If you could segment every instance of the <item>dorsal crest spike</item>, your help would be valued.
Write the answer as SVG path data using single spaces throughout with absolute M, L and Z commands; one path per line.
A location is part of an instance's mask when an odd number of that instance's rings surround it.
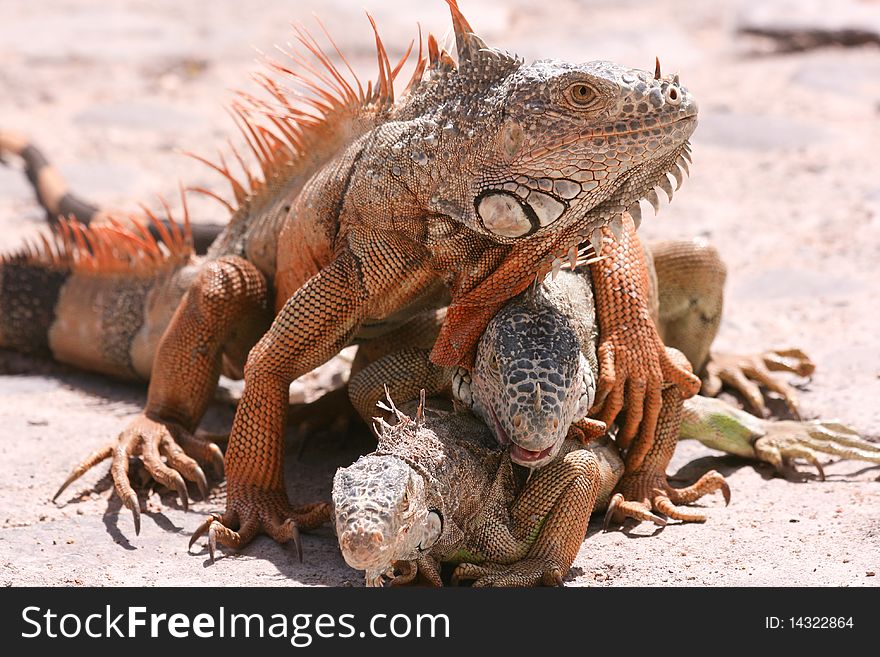
M 391 78 L 392 82 L 395 80 L 403 66 L 404 66 L 410 55 L 414 46 L 414 40 L 411 40 L 405 53 L 391 72 Z
M 427 61 L 424 56 L 423 42 L 421 26 L 422 25 L 418 24 L 418 36 L 419 50 L 415 68 L 411 77 L 411 78 L 406 87 L 407 92 L 413 89 L 421 80 L 424 74 Z
M 655 57 L 655 66 L 654 79 L 656 80 L 660 80 L 661 78 L 661 65 L 660 67 L 659 57 Z
M 436 37 L 431 33 L 429 33 L 427 39 L 429 65 L 432 67 L 436 66 L 439 61 L 439 46 Z
M 394 102 L 393 79 L 391 72 L 391 68 L 387 53 L 378 31 L 377 25 L 371 14 L 367 13 L 367 17 L 372 27 L 375 36 L 379 73 L 378 84 L 379 98 L 380 102 L 391 104 Z
M 441 49 L 439 57 L 439 61 L 438 68 L 452 71 L 456 69 L 456 63 L 452 57 L 445 49 Z
M 457 0 L 445 0 L 450 8 L 455 36 L 459 63 L 463 63 L 475 59 L 479 51 L 487 48 L 486 43 L 474 33 L 473 29 L 467 20 L 459 9 Z
M 179 192 L 181 200 L 183 215 L 183 236 L 184 244 L 191 247 L 193 243 L 192 232 L 186 190 L 181 180 L 178 183 Z

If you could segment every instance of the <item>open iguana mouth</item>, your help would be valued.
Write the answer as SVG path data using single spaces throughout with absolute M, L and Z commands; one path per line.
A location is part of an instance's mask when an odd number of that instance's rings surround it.
M 510 448 L 510 455 L 512 460 L 517 463 L 524 465 L 529 465 L 540 462 L 550 456 L 553 451 L 557 446 L 555 444 L 545 449 L 538 451 L 528 450 L 513 442 L 499 420 L 494 410 L 490 409 L 495 426 L 495 436 L 501 446 Z
M 510 451 L 511 459 L 517 463 L 526 464 L 536 463 L 550 456 L 556 445 L 552 445 L 544 450 L 536 451 L 527 450 L 516 444 L 511 444 Z

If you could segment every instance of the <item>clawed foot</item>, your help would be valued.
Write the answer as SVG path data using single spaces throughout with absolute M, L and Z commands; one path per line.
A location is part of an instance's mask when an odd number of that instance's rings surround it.
M 332 509 L 328 503 L 315 503 L 291 508 L 284 491 L 276 492 L 249 488 L 235 496 L 230 490 L 226 514 L 213 513 L 195 530 L 189 542 L 190 549 L 198 539 L 207 534 L 211 563 L 215 561 L 217 543 L 236 549 L 248 544 L 257 534 L 264 533 L 280 544 L 293 544 L 300 562 L 303 555 L 299 529 L 315 529 L 331 519 Z
M 714 398 L 725 384 L 743 395 L 751 409 L 762 417 L 768 413 L 760 385 L 781 396 L 789 410 L 795 418 L 800 419 L 797 393 L 791 385 L 774 377 L 773 372 L 788 372 L 803 377 L 810 376 L 815 370 L 815 365 L 804 352 L 798 349 L 777 350 L 755 355 L 746 355 L 712 352 L 710 361 L 706 365 L 702 393 Z
M 474 580 L 473 587 L 521 587 L 550 586 L 563 586 L 563 578 L 565 574 L 562 567 L 549 558 L 532 557 L 513 564 L 486 563 L 482 564 L 462 563 L 455 568 L 452 575 L 452 584 L 457 585 L 463 580 Z
M 67 487 L 100 462 L 112 457 L 111 473 L 116 491 L 123 503 L 132 512 L 136 535 L 140 530 L 140 504 L 129 477 L 129 458 L 140 455 L 146 469 L 156 482 L 177 492 L 184 510 L 188 510 L 188 495 L 185 480 L 195 483 L 203 499 L 207 497 L 207 480 L 199 462 L 209 464 L 219 477 L 223 477 L 223 456 L 216 444 L 193 435 L 178 425 L 155 421 L 141 415 L 119 437 L 117 441 L 94 452 L 76 466 L 52 498 L 56 500 Z
M 689 504 L 710 493 L 720 490 L 727 506 L 730 500 L 730 489 L 723 476 L 714 470 L 706 473 L 693 485 L 682 488 L 674 488 L 668 483 L 665 475 L 653 476 L 640 475 L 624 476 L 610 502 L 604 520 L 604 530 L 608 531 L 611 524 L 622 524 L 627 517 L 642 521 L 649 521 L 659 526 L 665 526 L 668 518 L 685 522 L 705 522 L 706 516 L 700 513 L 680 508 L 678 505 Z
M 812 421 L 789 421 L 767 422 L 763 427 L 766 433 L 755 441 L 754 448 L 757 458 L 773 465 L 779 473 L 788 478 L 797 470 L 792 466 L 795 459 L 802 459 L 810 463 L 817 469 L 820 481 L 825 479 L 824 471 L 819 459 L 820 455 L 838 456 L 842 458 L 880 463 L 880 446 L 865 440 L 854 430 L 838 422 L 814 420 Z

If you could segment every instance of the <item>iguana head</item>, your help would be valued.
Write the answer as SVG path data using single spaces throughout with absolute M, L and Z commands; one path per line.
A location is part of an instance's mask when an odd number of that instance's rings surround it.
M 639 200 L 656 198 L 653 188 L 658 185 L 671 196 L 672 184 L 665 174 L 674 175 L 676 187 L 680 182 L 689 139 L 697 124 L 697 103 L 676 76 L 661 76 L 659 62 L 654 73 L 604 61 L 576 64 L 547 59 L 530 63 L 486 45 L 463 18 L 454 0 L 447 0 L 452 9 L 458 55 L 457 64 L 435 45 L 426 74 L 403 107 L 401 118 L 421 117 L 416 130 L 396 143 L 407 160 L 401 171 L 413 166 L 424 173 L 418 186 L 426 194 L 430 211 L 455 217 L 468 228 L 501 243 L 510 244 L 574 230 L 574 238 L 590 238 L 594 231 L 628 211 L 640 219 Z
M 512 461 L 536 469 L 554 459 L 567 435 L 572 421 L 585 416 L 594 401 L 596 389 L 594 370 L 583 354 L 583 347 L 570 321 L 555 304 L 537 304 L 532 291 L 527 291 L 504 306 L 490 322 L 478 345 L 474 368 L 469 371 L 459 369 L 453 376 L 453 392 L 457 398 L 472 409 L 492 430 L 499 443 L 509 447 Z M 571 291 L 568 287 L 552 288 L 557 294 Z M 562 272 L 561 278 L 576 276 L 570 272 Z
M 419 552 L 430 548 L 441 534 L 442 522 L 439 512 L 429 509 L 424 477 L 402 459 L 394 455 L 365 455 L 352 465 L 338 470 L 334 478 L 332 495 L 335 511 L 336 532 L 344 559 L 353 568 L 366 571 L 366 583 L 372 586 L 381 586 L 385 575 L 391 576 L 395 562 L 416 560 Z
M 582 223 L 585 237 L 602 222 L 590 214 L 608 202 L 610 214 L 619 214 L 638 203 L 674 167 L 696 125 L 696 105 L 690 93 L 674 79 L 656 79 L 649 73 L 602 61 L 578 65 L 555 61 L 541 61 L 518 68 L 498 90 L 497 102 L 504 107 L 502 121 L 472 186 L 476 229 L 504 243 Z

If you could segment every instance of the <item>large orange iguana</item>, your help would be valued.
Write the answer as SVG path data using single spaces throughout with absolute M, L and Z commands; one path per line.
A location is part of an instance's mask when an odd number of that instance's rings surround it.
M 403 325 L 421 309 L 450 305 L 431 357 L 436 364 L 469 366 L 484 326 L 504 302 L 568 258 L 575 261 L 580 243 L 615 254 L 593 265 L 601 333 L 601 417 L 610 420 L 626 405 L 625 430 L 634 469 L 651 447 L 660 407 L 660 383 L 672 382 L 686 395 L 695 393 L 700 381 L 668 359 L 649 313 L 643 254 L 615 243 L 624 212 L 639 217 L 639 199 L 657 202 L 656 186 L 672 194 L 669 174 L 680 181 L 697 115 L 696 103 L 677 78 L 598 61 L 579 65 L 547 60 L 530 63 L 486 45 L 473 31 L 453 0 L 448 0 L 456 39 L 457 62 L 429 35 L 404 94 L 396 99 L 393 87 L 405 61 L 392 66 L 376 31 L 379 81 L 364 86 L 339 70 L 312 37 L 301 31 L 298 40 L 313 57 L 292 53 L 296 68 L 274 63 L 274 69 L 312 92 L 306 108 L 269 75 L 260 78 L 270 100 L 243 96 L 235 107 L 242 131 L 262 170 L 239 183 L 222 161 L 214 167 L 230 180 L 237 203 L 229 223 L 203 260 L 193 259 L 178 234 L 169 234 L 163 248 L 109 223 L 86 231 L 77 226 L 31 253 L 5 259 L 0 274 L 0 345 L 48 349 L 59 359 L 112 374 L 150 377 L 147 406 L 112 445 L 88 457 L 73 476 L 111 455 L 115 489 L 139 526 L 138 500 L 128 480 L 129 456 L 140 455 L 152 477 L 186 497 L 185 479 L 205 485 L 199 462 L 219 458 L 217 448 L 192 436 L 224 370 L 246 379 L 226 453 L 227 509 L 202 525 L 214 540 L 238 548 L 263 531 L 281 543 L 298 538 L 298 527 L 311 527 L 328 517 L 328 505 L 291 508 L 283 482 L 282 437 L 290 383 L 352 343 L 366 343 Z

